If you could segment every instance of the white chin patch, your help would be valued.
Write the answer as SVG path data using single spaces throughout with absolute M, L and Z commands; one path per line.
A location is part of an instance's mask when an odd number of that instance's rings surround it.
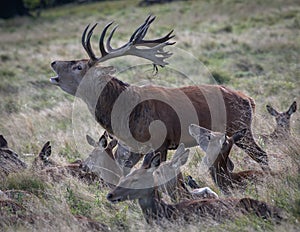
M 50 80 L 51 84 L 58 85 L 59 81 L 59 79 L 57 75 L 56 77 L 54 77 L 50 78 Z

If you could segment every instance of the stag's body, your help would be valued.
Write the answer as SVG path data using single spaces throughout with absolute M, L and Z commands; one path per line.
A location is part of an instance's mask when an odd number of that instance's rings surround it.
M 278 217 L 278 211 L 274 207 L 270 206 L 263 202 L 248 198 L 238 199 L 214 199 L 194 200 L 184 201 L 177 204 L 168 204 L 160 198 L 157 186 L 160 181 L 158 178 L 161 172 L 160 162 L 161 158 L 159 153 L 153 156 L 153 157 L 148 166 L 144 166 L 139 169 L 132 172 L 127 176 L 121 179 L 117 187 L 106 196 L 108 200 L 115 203 L 121 201 L 138 199 L 139 204 L 141 208 L 145 218 L 148 223 L 155 221 L 159 222 L 163 218 L 173 221 L 178 219 L 191 220 L 201 217 L 211 217 L 216 220 L 221 220 L 225 218 L 235 217 L 237 212 L 242 213 L 254 213 L 258 216 L 265 218 L 272 217 Z M 185 163 L 189 152 L 183 151 L 181 160 L 177 160 L 175 166 L 181 165 Z
M 107 52 L 103 43 L 106 31 L 110 24 L 104 29 L 100 39 L 100 49 L 102 57 L 96 58 L 91 48 L 90 41 L 95 25 L 86 35 L 88 28 L 83 32 L 82 43 L 91 60 L 63 61 L 56 61 L 52 63 L 52 67 L 58 76 L 50 79 L 52 83 L 59 86 L 65 91 L 84 100 L 100 125 L 111 134 L 115 136 L 135 151 L 140 153 L 141 144 L 150 141 L 141 153 L 145 154 L 147 150 L 153 147 L 162 154 L 162 158 L 166 160 L 167 149 L 175 149 L 181 141 L 188 147 L 197 145 L 188 132 L 188 126 L 193 123 L 203 126 L 203 127 L 220 131 L 225 131 L 231 136 L 234 131 L 244 128 L 248 128 L 247 133 L 242 142 L 236 144 L 243 149 L 255 160 L 264 166 L 268 164 L 266 153 L 256 144 L 251 133 L 251 125 L 254 103 L 252 99 L 239 92 L 231 90 L 225 87 L 212 85 L 190 86 L 179 88 L 167 88 L 159 86 L 136 86 L 125 83 L 111 76 L 112 67 L 95 67 L 96 63 L 115 57 L 126 55 L 134 55 L 151 60 L 154 64 L 163 66 L 168 63 L 163 61 L 172 54 L 163 51 L 164 47 L 173 43 L 166 42 L 172 37 L 170 33 L 161 39 L 147 41 L 143 39 L 154 18 L 148 17 L 144 24 L 136 30 L 127 44 L 117 49 L 111 49 L 110 42 L 114 29 L 110 35 L 106 44 Z M 166 130 L 165 138 L 161 141 L 165 131 L 161 130 L 161 124 L 149 130 L 150 123 L 158 119 L 164 123 Z M 117 109 L 117 113 L 113 116 L 113 109 Z M 136 49 L 140 46 L 147 47 L 144 49 Z M 129 123 L 129 131 L 125 130 Z M 125 114 L 131 109 L 130 115 Z M 183 115 L 178 115 L 178 109 Z M 133 109 L 130 106 L 137 104 Z M 117 123 L 117 128 L 113 125 Z
M 235 131 L 244 128 L 248 128 L 248 133 L 243 143 L 237 145 L 245 149 L 252 158 L 258 162 L 265 164 L 267 163 L 266 154 L 258 147 L 253 139 L 251 132 L 251 125 L 254 106 L 253 100 L 237 91 L 231 90 L 223 86 L 213 85 L 190 86 L 179 88 L 169 88 L 151 85 L 147 86 L 136 86 L 125 83 L 105 73 L 102 76 L 94 77 L 88 90 L 77 92 L 77 96 L 83 99 L 87 104 L 92 114 L 94 114 L 97 121 L 103 128 L 129 146 L 136 147 L 132 140 L 127 138 L 122 129 L 113 130 L 112 125 L 112 110 L 121 93 L 125 104 L 139 101 L 139 99 L 151 99 L 142 102 L 135 107 L 132 111 L 129 118 L 129 127 L 134 139 L 142 143 L 147 142 L 150 138 L 149 125 L 156 120 L 161 120 L 167 128 L 167 134 L 164 142 L 158 151 L 166 155 L 167 149 L 176 149 L 179 143 L 182 142 L 188 147 L 198 145 L 188 132 L 188 125 L 195 123 L 203 127 L 210 129 L 212 124 L 211 117 L 211 107 L 218 109 L 219 105 L 225 104 L 226 113 L 220 110 L 219 114 L 226 114 L 226 131 L 230 136 Z M 177 113 L 170 106 L 176 105 L 182 112 L 186 112 L 186 117 L 183 118 L 184 122 L 179 119 Z M 192 111 L 191 106 L 193 106 L 196 111 L 198 121 L 190 121 L 188 113 Z M 120 125 L 126 125 L 126 118 L 119 114 Z M 207 98 L 214 99 L 215 106 L 208 103 Z M 224 130 L 224 124 L 217 124 L 220 130 Z M 181 132 L 181 126 L 183 122 L 186 127 Z M 161 138 L 158 130 L 156 137 Z M 57 63 L 52 66 L 56 70 Z M 181 97 L 185 94 L 186 98 Z M 163 99 L 161 101 L 154 99 Z M 125 108 L 127 106 L 121 105 Z

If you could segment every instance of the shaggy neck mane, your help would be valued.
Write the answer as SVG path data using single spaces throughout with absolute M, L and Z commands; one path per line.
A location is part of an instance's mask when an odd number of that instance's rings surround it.
M 121 93 L 128 87 L 129 87 L 129 84 L 117 79 L 118 78 L 111 77 L 111 78 L 103 88 L 99 97 L 96 105 L 94 114 L 97 121 L 102 127 L 110 133 L 112 133 L 111 118 L 111 113 L 115 102 Z

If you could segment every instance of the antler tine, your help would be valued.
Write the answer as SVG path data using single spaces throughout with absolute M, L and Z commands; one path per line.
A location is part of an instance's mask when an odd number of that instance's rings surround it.
M 154 46 L 157 44 L 165 42 L 175 37 L 175 35 L 171 35 L 174 31 L 175 30 L 171 30 L 168 34 L 163 37 L 153 40 L 142 40 L 141 43 L 146 44 L 152 44 Z M 172 45 L 176 43 L 177 42 L 168 42 L 168 45 Z M 144 45 L 147 46 L 151 47 L 151 45 Z
M 149 15 L 143 24 L 135 30 L 135 31 L 132 35 L 129 41 L 129 42 L 133 42 L 134 43 L 138 40 L 140 40 L 136 38 L 141 38 L 142 35 L 142 39 L 144 37 L 150 25 L 155 19 L 157 17 L 153 16 L 151 19 L 151 15 Z
M 113 21 L 109 23 L 108 23 L 103 30 L 99 41 L 99 47 L 102 57 L 106 55 L 108 55 L 108 53 L 105 48 L 104 45 L 104 40 L 107 30 L 113 23 Z
M 175 30 L 171 30 L 168 34 L 161 38 L 153 40 L 145 40 L 143 39 L 145 36 L 151 24 L 156 18 L 154 15 L 151 19 L 151 14 L 145 21 L 145 23 L 138 28 L 131 37 L 130 42 L 134 42 L 132 43 L 136 45 L 141 45 L 149 47 L 153 47 L 157 45 L 158 44 L 163 43 L 175 37 L 175 35 L 171 35 L 174 31 Z M 168 45 L 172 45 L 176 43 L 174 42 L 172 43 L 168 43 Z
M 106 47 L 109 52 L 112 51 L 116 50 L 112 48 L 110 43 L 114 33 L 116 30 L 118 26 L 117 24 L 112 30 L 108 37 L 106 44 Z
M 90 25 L 89 23 L 84 30 L 82 34 L 82 41 L 81 39 L 82 43 L 82 45 L 85 49 L 85 41 L 86 33 Z
M 144 27 L 147 22 L 151 16 L 150 14 L 146 19 L 144 23 L 136 29 L 130 38 L 129 42 L 130 40 L 130 42 L 133 41 L 136 35 L 141 29 L 143 27 Z
M 92 50 L 90 42 L 90 39 L 93 33 L 93 31 L 97 25 L 97 23 L 89 30 L 88 35 L 86 35 L 88 30 L 90 26 L 90 24 L 88 24 L 84 31 L 82 35 L 82 45 L 87 53 L 91 60 L 94 61 L 96 60 L 96 57 L 93 51 Z
M 96 22 L 90 30 L 89 30 L 86 41 L 86 45 L 87 49 L 89 52 L 90 57 L 94 62 L 97 59 L 92 49 L 90 41 L 92 35 L 94 30 L 97 25 L 97 24 Z
M 141 30 L 141 36 L 140 34 L 139 39 L 143 39 L 147 32 L 151 24 L 156 18 L 156 16 L 153 16 L 151 19 L 149 16 L 149 19 Z
M 112 48 L 111 43 L 112 38 L 118 26 L 115 26 L 111 31 L 107 38 L 106 45 L 104 42 L 106 35 L 107 31 L 114 22 L 111 22 L 105 26 L 101 34 L 99 41 L 99 48 L 101 53 L 101 57 L 96 57 L 92 50 L 90 42 L 91 37 L 95 28 L 97 24 L 95 24 L 90 30 L 88 25 L 85 29 L 82 36 L 82 44 L 84 48 L 88 54 L 91 60 L 91 65 L 100 62 L 117 57 L 129 55 L 137 56 L 152 61 L 156 65 L 163 66 L 167 64 L 164 60 L 172 55 L 172 53 L 166 52 L 163 51 L 164 47 L 170 45 L 172 45 L 176 42 L 167 42 L 175 36 L 173 34 L 172 36 L 173 30 L 163 37 L 153 40 L 143 40 L 151 24 L 156 18 L 155 16 L 149 15 L 141 26 L 138 27 L 132 35 L 127 43 L 120 47 L 115 49 Z M 140 48 L 144 46 L 145 48 Z
M 85 29 L 82 35 L 82 45 L 87 53 L 88 53 L 89 57 L 90 57 L 89 51 L 88 50 L 86 46 L 86 41 L 85 43 L 86 35 L 87 31 L 90 25 L 91 24 L 88 24 Z

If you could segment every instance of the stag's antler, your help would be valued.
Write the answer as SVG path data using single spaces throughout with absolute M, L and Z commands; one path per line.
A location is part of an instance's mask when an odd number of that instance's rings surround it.
M 167 42 L 175 36 L 170 34 L 173 34 L 173 30 L 163 37 L 158 39 L 152 40 L 143 40 L 146 34 L 150 25 L 155 19 L 157 17 L 149 15 L 141 26 L 137 28 L 133 34 L 128 42 L 119 48 L 113 49 L 110 43 L 114 33 L 118 26 L 115 26 L 110 33 L 106 42 L 106 46 L 104 46 L 104 40 L 106 33 L 108 29 L 113 23 L 113 21 L 105 26 L 100 37 L 99 48 L 101 53 L 101 57 L 96 57 L 94 53 L 91 48 L 90 39 L 97 24 L 98 23 L 94 24 L 89 30 L 90 24 L 86 27 L 82 35 L 82 44 L 85 50 L 90 58 L 90 65 L 94 65 L 96 63 L 105 61 L 112 58 L 117 57 L 128 55 L 136 56 L 147 59 L 151 61 L 156 65 L 164 66 L 168 63 L 163 60 L 173 55 L 172 53 L 163 51 L 163 48 L 168 45 L 172 45 L 176 42 Z M 145 47 L 143 48 L 137 48 L 139 47 Z

